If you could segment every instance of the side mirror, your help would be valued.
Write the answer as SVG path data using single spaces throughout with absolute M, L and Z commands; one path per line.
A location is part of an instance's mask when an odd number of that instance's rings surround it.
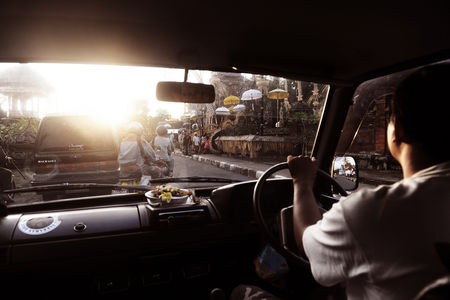
M 358 170 L 356 162 L 354 158 L 350 156 L 346 156 L 340 157 L 339 156 L 334 159 L 333 166 L 333 177 L 345 190 L 350 191 L 357 189 L 359 182 L 359 177 Z
M 215 101 L 215 90 L 213 85 L 183 82 L 158 82 L 156 90 L 156 96 L 158 100 L 163 101 L 172 102 L 195 103 L 211 103 Z

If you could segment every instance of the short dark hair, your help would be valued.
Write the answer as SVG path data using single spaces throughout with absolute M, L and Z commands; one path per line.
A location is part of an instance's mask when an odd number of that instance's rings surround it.
M 392 116 L 403 126 L 405 137 L 404 142 L 411 144 L 416 144 L 420 145 L 428 156 L 436 162 L 442 162 L 450 159 L 450 151 L 446 145 L 450 140 L 449 127 L 450 119 L 450 63 L 446 62 L 426 66 L 414 71 L 403 80 L 398 85 L 391 102 Z

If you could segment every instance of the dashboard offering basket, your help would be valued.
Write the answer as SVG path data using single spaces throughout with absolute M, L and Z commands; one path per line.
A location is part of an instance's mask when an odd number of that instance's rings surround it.
M 171 195 L 169 200 L 165 200 L 163 196 L 159 194 L 154 191 L 153 190 L 145 193 L 146 198 L 148 203 L 153 207 L 168 206 L 178 205 L 195 204 L 193 200 L 193 195 L 191 191 L 182 189 L 179 189 L 179 193 L 184 194 L 184 195 L 179 196 L 175 196 Z

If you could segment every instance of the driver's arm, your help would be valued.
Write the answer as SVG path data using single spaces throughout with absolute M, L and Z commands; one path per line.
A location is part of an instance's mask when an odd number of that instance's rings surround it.
M 322 218 L 313 193 L 313 188 L 314 182 L 317 172 L 317 163 L 314 158 L 310 158 L 305 156 L 296 156 L 298 157 L 289 156 L 287 160 L 293 180 L 294 189 L 293 210 L 293 219 L 295 239 L 299 250 L 305 254 L 302 240 L 305 229 L 309 226 L 314 224 Z
M 310 262 L 312 273 L 317 282 L 325 286 L 331 286 L 335 284 L 366 273 L 370 270 L 370 265 L 363 250 L 359 245 L 349 227 L 344 214 L 343 202 L 347 201 L 347 214 L 350 206 L 362 205 L 360 199 L 368 199 L 367 193 L 355 193 L 350 197 L 335 203 L 331 209 L 321 217 L 313 192 L 313 186 L 317 171 L 317 164 L 314 158 L 300 156 L 296 157 L 288 156 L 288 165 L 293 179 L 294 189 L 294 201 L 293 218 L 295 239 L 298 247 L 306 256 Z M 363 225 L 356 225 L 356 227 L 366 227 Z M 355 209 L 356 213 L 362 209 Z

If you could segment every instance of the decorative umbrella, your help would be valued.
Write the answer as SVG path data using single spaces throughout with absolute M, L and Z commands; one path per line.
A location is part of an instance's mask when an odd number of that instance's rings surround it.
M 279 100 L 282 99 L 287 98 L 289 95 L 290 94 L 286 91 L 278 88 L 273 90 L 269 92 L 268 93 L 268 98 L 273 99 Z
M 223 106 L 222 107 L 218 107 L 215 111 L 217 116 L 218 115 L 230 115 L 230 113 L 229 109 Z
M 259 90 L 253 89 L 252 89 L 245 91 L 242 95 L 241 100 L 245 101 L 250 100 L 255 100 L 260 99 L 262 98 L 262 94 Z
M 239 105 L 234 106 L 232 110 L 235 112 L 239 112 L 244 111 L 246 107 L 244 106 L 246 105 L 241 104 L 237 104 Z
M 224 99 L 224 105 L 234 105 L 239 103 L 240 101 L 240 99 L 236 96 L 231 95 L 229 96 Z
M 277 124 L 279 120 L 279 109 L 278 100 L 286 98 L 288 98 L 289 94 L 287 91 L 278 88 L 273 90 L 268 93 L 268 98 L 271 99 L 277 100 Z

